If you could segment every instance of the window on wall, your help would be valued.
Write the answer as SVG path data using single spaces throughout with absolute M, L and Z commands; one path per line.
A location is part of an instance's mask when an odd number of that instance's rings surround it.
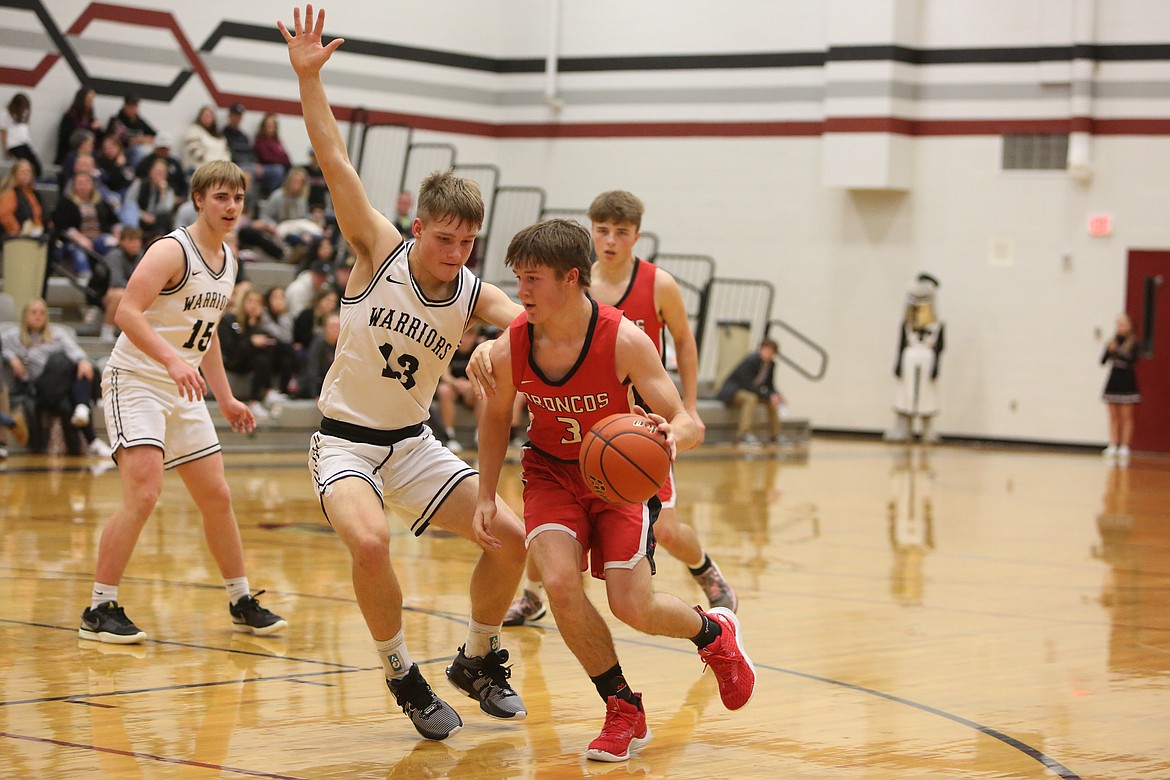
M 1002 156 L 1001 165 L 1003 170 L 1067 170 L 1067 162 L 1069 138 L 1067 134 L 1011 134 L 1002 136 Z

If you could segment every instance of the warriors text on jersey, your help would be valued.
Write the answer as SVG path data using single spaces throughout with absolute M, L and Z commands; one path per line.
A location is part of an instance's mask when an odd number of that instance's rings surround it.
M 623 312 L 625 317 L 633 322 L 650 337 L 660 355 L 663 351 L 662 336 L 663 322 L 660 318 L 655 302 L 655 279 L 658 269 L 655 265 L 639 258 L 634 258 L 629 286 L 614 306 Z
M 615 366 L 617 336 L 623 313 L 612 307 L 592 301 L 593 313 L 580 355 L 576 363 L 564 377 L 555 382 L 548 380 L 537 366 L 531 354 L 532 332 L 526 314 L 521 314 L 510 326 L 509 333 L 512 355 L 513 382 L 518 391 L 526 397 L 533 420 L 527 434 L 534 449 L 559 460 L 576 462 L 582 438 L 598 420 L 613 414 L 629 412 L 632 407 L 629 381 L 618 378 Z
M 230 300 L 237 273 L 237 259 L 227 246 L 223 244 L 224 264 L 217 272 L 202 255 L 186 228 L 178 228 L 160 240 L 176 240 L 183 249 L 185 264 L 183 276 L 177 284 L 161 291 L 144 313 L 148 323 L 188 365 L 198 369 L 213 337 L 220 319 Z M 170 377 L 163 365 L 149 357 L 122 334 L 118 339 L 108 361 L 107 366 L 170 381 Z
M 409 256 L 415 242 L 411 240 L 399 245 L 377 270 L 367 288 L 356 296 L 341 298 L 341 327 L 336 351 L 338 357 L 326 375 L 318 406 L 326 418 L 381 430 L 404 428 L 427 420 L 435 389 L 472 317 L 480 292 L 480 280 L 466 268 L 461 268 L 452 296 L 445 300 L 428 300 L 409 271 Z

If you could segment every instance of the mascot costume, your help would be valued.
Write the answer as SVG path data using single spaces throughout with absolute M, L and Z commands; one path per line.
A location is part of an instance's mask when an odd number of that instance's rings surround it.
M 894 403 L 895 419 L 894 426 L 886 435 L 886 440 L 901 442 L 912 440 L 916 431 L 923 442 L 934 443 L 938 441 L 938 433 L 932 429 L 932 419 L 938 412 L 936 385 L 944 342 L 944 324 L 937 318 L 935 301 L 939 282 L 929 274 L 921 273 L 909 293 L 900 335 L 899 351 L 894 373 L 898 380 Z

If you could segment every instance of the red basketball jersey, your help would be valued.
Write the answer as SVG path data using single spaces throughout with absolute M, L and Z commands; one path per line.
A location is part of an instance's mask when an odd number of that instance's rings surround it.
M 518 391 L 526 397 L 532 418 L 527 437 L 535 449 L 558 460 L 576 463 L 583 435 L 599 420 L 613 414 L 629 412 L 632 408 L 629 382 L 618 379 L 615 368 L 616 340 L 623 313 L 615 308 L 593 301 L 593 314 L 581 353 L 576 363 L 563 378 L 555 382 L 549 381 L 535 364 L 531 354 L 531 328 L 523 312 L 510 326 L 509 332 L 512 355 L 513 381 Z
M 615 306 L 650 337 L 661 356 L 663 349 L 661 332 L 664 324 L 655 305 L 655 281 L 657 266 L 639 258 L 635 258 L 629 286 Z

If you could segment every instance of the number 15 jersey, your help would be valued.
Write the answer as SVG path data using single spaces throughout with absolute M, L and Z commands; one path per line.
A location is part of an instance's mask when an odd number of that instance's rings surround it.
M 223 244 L 224 266 L 217 272 L 210 267 L 186 229 L 180 227 L 159 240 L 176 240 L 183 249 L 185 267 L 182 279 L 172 287 L 163 289 L 143 314 L 151 327 L 190 367 L 199 368 L 224 311 L 229 304 L 237 273 L 237 261 L 230 248 Z M 107 366 L 167 382 L 171 381 L 166 369 L 132 343 L 128 336 L 121 333 L 107 362 Z
M 335 360 L 326 375 L 318 405 L 324 417 L 379 430 L 393 430 L 425 422 L 439 381 L 473 315 L 481 289 L 481 281 L 465 267 L 460 270 L 452 296 L 445 300 L 428 300 L 410 273 L 409 259 L 414 239 L 400 244 L 378 268 L 367 288 L 355 297 L 341 297 L 340 331 Z

